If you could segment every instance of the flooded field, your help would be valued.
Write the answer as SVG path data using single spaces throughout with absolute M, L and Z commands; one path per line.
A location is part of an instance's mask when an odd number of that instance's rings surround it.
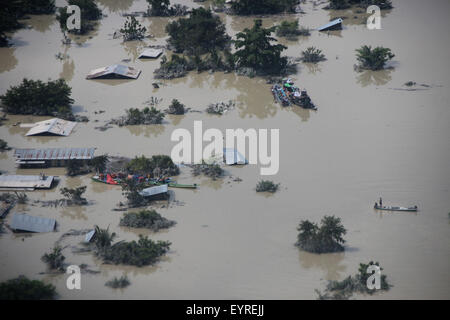
M 26 129 L 13 124 L 50 118 L 10 115 L 0 128 L 0 136 L 13 148 L 64 147 L 97 147 L 96 153 L 123 156 L 170 154 L 175 143 L 169 139 L 175 128 L 193 129 L 194 120 L 202 120 L 204 128 L 280 129 L 280 171 L 268 179 L 281 183 L 279 192 L 269 196 L 254 192 L 256 184 L 261 178 L 258 165 L 226 166 L 226 177 L 215 181 L 205 177 L 193 177 L 188 168 L 182 168 L 178 183 L 199 183 L 198 190 L 172 189 L 171 197 L 179 202 L 156 206 L 157 212 L 178 223 L 166 231 L 154 233 L 144 230 L 118 227 L 123 212 L 111 211 L 124 198 L 119 187 L 96 183 L 88 175 L 68 178 L 63 168 L 37 169 L 18 169 L 14 163 L 13 150 L 0 153 L 0 170 L 10 174 L 37 174 L 42 171 L 60 177 L 60 183 L 53 190 L 29 192 L 30 203 L 15 207 L 5 220 L 7 224 L 15 212 L 55 218 L 58 224 L 57 232 L 37 234 L 0 234 L 0 281 L 23 275 L 52 282 L 63 299 L 316 299 L 315 289 L 323 289 L 327 280 L 341 280 L 357 271 L 359 262 L 379 261 L 394 287 L 386 293 L 369 296 L 373 299 L 450 299 L 450 89 L 449 1 L 393 0 L 394 9 L 382 14 L 382 30 L 367 30 L 364 16 L 347 11 L 326 11 L 308 1 L 301 6 L 305 13 L 264 17 L 263 26 L 272 26 L 283 20 L 299 20 L 301 26 L 316 28 L 334 17 L 345 16 L 344 30 L 321 33 L 312 30 L 311 36 L 292 41 L 280 39 L 288 48 L 283 54 L 297 58 L 308 45 L 322 49 L 327 59 L 315 66 L 300 63 L 292 78 L 297 85 L 306 88 L 318 111 L 282 106 L 275 103 L 266 80 L 260 77 L 250 78 L 229 73 L 192 72 L 185 78 L 168 80 L 158 89 L 153 88 L 153 70 L 159 67 L 160 60 L 142 61 L 136 58 L 144 46 L 166 43 L 165 25 L 172 18 L 138 18 L 154 37 L 141 42 L 113 39 L 113 33 L 124 24 L 123 12 L 144 11 L 148 3 L 143 0 L 100 0 L 99 4 L 106 15 L 92 33 L 84 37 L 72 37 L 72 46 L 62 45 L 63 35 L 54 16 L 33 16 L 24 22 L 32 27 L 17 30 L 12 36 L 13 47 L 0 48 L 0 95 L 25 77 L 37 80 L 64 78 L 72 88 L 75 114 L 89 117 L 89 123 L 79 123 L 69 137 L 25 137 Z M 75 254 L 65 249 L 66 262 L 78 265 L 85 263 L 100 274 L 82 274 L 81 290 L 67 290 L 66 285 L 67 274 L 47 275 L 41 257 L 65 231 L 91 228 L 96 225 L 118 233 L 118 240 L 134 240 L 141 234 L 172 243 L 170 252 L 156 265 L 142 268 L 103 264 L 91 254 Z M 158 108 L 165 109 L 174 97 L 195 111 L 204 111 L 209 103 L 236 100 L 238 106 L 220 117 L 192 111 L 183 116 L 167 116 L 162 125 L 116 127 L 103 131 L 95 129 L 112 118 L 123 115 L 127 108 L 143 107 L 152 96 L 164 99 Z M 305 219 L 318 222 L 323 215 L 339 216 L 347 229 L 345 253 L 311 255 L 294 247 L 299 221 Z M 354 72 L 355 50 L 365 44 L 391 48 L 395 56 L 388 70 Z M 143 71 L 137 81 L 85 80 L 89 70 L 119 62 L 130 58 L 129 65 Z M 33 204 L 33 200 L 60 199 L 60 188 L 87 185 L 86 198 L 93 203 L 83 207 L 44 208 Z M 253 24 L 254 17 L 238 17 L 220 13 L 231 37 Z M 372 204 L 381 196 L 387 205 L 419 205 L 418 213 L 377 213 Z M 117 290 L 106 287 L 104 282 L 126 273 L 132 284 L 125 289 Z M 410 80 L 431 86 L 415 91 L 397 90 Z M 175 1 L 192 7 L 209 6 L 209 2 L 200 3 Z M 68 237 L 63 245 L 76 245 L 81 237 Z M 70 56 L 62 62 L 54 57 L 60 52 Z M 234 181 L 230 176 L 242 178 L 241 182 Z

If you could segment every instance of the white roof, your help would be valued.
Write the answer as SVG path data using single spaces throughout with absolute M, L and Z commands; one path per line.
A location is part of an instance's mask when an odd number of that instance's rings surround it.
M 52 183 L 54 179 L 54 176 L 27 175 L 0 175 L 0 189 L 11 188 L 24 188 L 28 189 L 45 188 L 50 188 Z
M 248 163 L 244 156 L 239 152 L 235 149 L 225 148 L 223 150 L 226 165 L 241 164 L 246 164 Z
M 128 66 L 117 64 L 114 65 L 112 65 L 92 70 L 87 76 L 86 79 L 109 78 L 122 78 L 137 79 L 142 71 L 136 69 Z
M 21 127 L 31 127 L 31 129 L 27 132 L 26 136 L 30 136 L 44 134 L 50 134 L 64 136 L 68 136 L 76 125 L 78 123 L 74 122 L 56 118 L 46 120 L 34 123 L 35 124 L 22 124 Z
M 145 197 L 153 196 L 156 195 L 169 192 L 168 191 L 168 185 L 166 184 L 163 185 L 146 188 L 139 192 L 139 194 Z
M 148 48 L 150 49 L 145 49 L 139 56 L 139 58 L 158 58 L 163 52 L 163 50 L 162 49 L 158 49 Z

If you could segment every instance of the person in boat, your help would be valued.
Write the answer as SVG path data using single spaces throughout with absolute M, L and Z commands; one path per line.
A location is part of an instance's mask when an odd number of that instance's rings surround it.
M 382 206 L 382 198 L 380 196 L 379 202 L 381 208 Z
M 375 202 L 374 207 L 376 209 L 378 209 L 378 204 L 379 203 Z

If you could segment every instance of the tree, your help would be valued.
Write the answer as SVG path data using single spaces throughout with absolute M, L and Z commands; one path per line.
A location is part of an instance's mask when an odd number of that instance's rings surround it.
M 49 115 L 53 116 L 62 114 L 64 118 L 72 118 L 73 114 L 71 110 L 71 104 L 75 101 L 70 97 L 71 89 L 63 79 L 56 80 L 45 83 L 39 80 L 35 81 L 24 78 L 21 84 L 17 86 L 11 86 L 4 95 L 0 96 L 4 111 L 8 113 L 15 114 Z
M 56 295 L 55 287 L 50 284 L 46 284 L 39 280 L 30 280 L 22 275 L 17 278 L 13 279 L 0 283 L 0 300 L 47 300 L 54 299 Z
M 98 7 L 96 3 L 92 0 L 69 0 L 68 3 L 70 5 L 75 5 L 80 7 L 81 15 L 81 24 L 80 29 L 67 30 L 67 19 L 69 18 L 70 14 L 67 13 L 67 7 L 59 8 L 57 17 L 56 17 L 60 24 L 61 30 L 70 32 L 71 33 L 81 34 L 85 34 L 94 29 L 93 21 L 99 20 L 102 16 L 102 11 Z
M 50 253 L 46 253 L 41 257 L 42 261 L 46 263 L 51 270 L 56 270 L 63 271 L 64 267 L 63 263 L 65 259 L 65 257 L 62 253 L 62 248 L 59 246 L 55 246 Z
M 146 34 L 147 29 L 140 24 L 133 15 L 132 17 L 127 17 L 127 19 L 125 22 L 124 27 L 119 31 L 123 34 L 124 40 L 124 41 L 141 40 L 145 37 L 145 32 Z
M 95 227 L 95 233 L 94 244 L 101 254 L 105 252 L 110 249 L 112 242 L 116 236 L 116 233 L 110 233 L 109 229 L 109 225 L 106 229 L 101 229 L 100 227 L 96 226 Z
M 136 174 L 141 174 L 145 175 L 154 173 L 155 169 L 159 170 L 161 175 L 179 175 L 179 169 L 173 162 L 170 156 L 164 155 L 155 155 L 150 158 L 148 158 L 142 155 L 141 157 L 137 157 L 137 156 L 128 163 L 126 169 L 127 167 L 128 172 Z
M 177 99 L 173 99 L 171 105 L 169 106 L 168 113 L 170 114 L 174 114 L 181 115 L 185 113 L 185 108 L 184 104 L 180 103 Z
M 283 71 L 287 64 L 287 57 L 281 57 L 281 52 L 288 48 L 280 44 L 271 45 L 271 41 L 278 41 L 270 35 L 275 31 L 275 27 L 269 28 L 262 28 L 262 19 L 256 19 L 254 22 L 254 26 L 250 29 L 246 28 L 243 32 L 239 32 L 236 36 L 238 38 L 234 42 L 237 50 L 234 55 L 235 56 L 236 64 L 240 67 L 248 67 L 267 73 L 279 73 Z
M 10 150 L 10 147 L 9 147 L 7 142 L 2 139 L 0 139 L 0 151 L 3 151 Z
M 346 230 L 341 223 L 341 219 L 333 216 L 324 216 L 321 221 L 321 226 L 319 227 L 318 225 L 307 220 L 302 220 L 297 229 L 299 232 L 297 239 L 296 245 L 306 251 L 316 253 L 323 253 L 343 251 L 344 249 L 343 245 L 345 241 L 342 236 L 346 234 Z
M 360 49 L 356 49 L 357 55 L 357 59 L 360 64 L 360 67 L 363 69 L 378 70 L 383 69 L 387 61 L 391 60 L 395 55 L 391 51 L 391 49 L 382 47 L 377 47 L 373 49 L 371 46 L 364 45 Z
M 167 16 L 169 12 L 170 1 L 168 0 L 147 0 L 147 1 L 151 7 L 150 14 L 152 16 Z
M 82 196 L 86 190 L 86 186 L 80 186 L 82 187 L 72 188 L 65 188 L 65 187 L 60 190 L 60 193 L 70 201 L 76 204 L 83 204 L 87 203 L 86 199 L 82 197 Z
M 302 51 L 302 56 L 301 58 L 303 62 L 312 63 L 316 63 L 321 61 L 326 60 L 324 54 L 322 54 L 322 50 L 318 49 L 314 47 L 309 47 L 304 51 Z
M 252 0 L 235 0 L 231 2 L 231 7 L 234 13 L 241 15 L 267 14 L 276 14 L 282 12 L 292 12 L 295 5 L 300 2 L 297 0 L 262 0 L 258 1 Z
M 143 189 L 143 185 L 136 180 L 134 179 L 127 179 L 122 185 L 122 193 L 127 199 L 128 203 L 128 207 L 132 208 L 139 207 L 146 205 L 148 202 L 146 198 L 139 193 Z
M 201 7 L 193 10 L 188 18 L 181 18 L 168 24 L 166 27 L 166 31 L 170 37 L 168 41 L 170 45 L 174 46 L 176 52 L 182 52 L 186 51 L 189 54 L 196 55 L 211 52 L 216 49 L 224 49 L 231 38 L 225 33 L 225 26 L 217 15 L 213 15 L 211 11 Z
M 269 180 L 263 180 L 259 181 L 256 187 L 256 192 L 269 192 L 273 193 L 277 191 L 279 186 L 279 184 L 275 184 L 275 183 Z
M 304 36 L 309 36 L 310 32 L 308 28 L 303 28 L 299 29 L 299 24 L 297 20 L 290 22 L 285 20 L 285 21 L 280 22 L 282 23 L 276 27 L 276 35 L 280 37 L 283 37 L 294 38 L 301 35 Z
M 134 212 L 126 213 L 120 220 L 119 226 L 124 226 L 136 228 L 147 228 L 152 230 L 157 231 L 161 229 L 168 228 L 174 225 L 176 221 L 169 220 L 163 217 L 158 213 L 154 210 L 142 210 L 138 212 Z
M 105 171 L 107 163 L 109 162 L 108 155 L 100 155 L 102 156 L 97 156 L 92 159 L 89 161 L 89 165 L 94 168 L 95 171 L 101 173 Z

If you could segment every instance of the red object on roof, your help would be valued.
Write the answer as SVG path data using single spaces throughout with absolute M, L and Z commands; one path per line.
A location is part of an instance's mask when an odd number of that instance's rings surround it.
M 109 184 L 118 184 L 111 176 L 110 174 L 107 174 L 107 177 L 106 182 Z

